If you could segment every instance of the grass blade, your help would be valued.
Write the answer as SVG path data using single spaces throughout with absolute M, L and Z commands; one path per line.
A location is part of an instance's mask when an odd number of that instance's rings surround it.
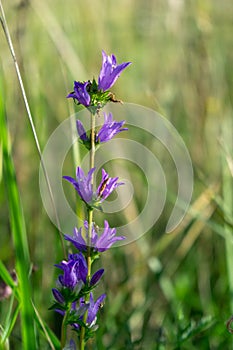
M 30 282 L 28 276 L 30 268 L 30 261 L 27 237 L 23 213 L 17 184 L 15 171 L 11 153 L 10 144 L 6 119 L 4 110 L 3 94 L 1 90 L 0 97 L 0 136 L 2 144 L 3 160 L 3 177 L 6 187 L 12 236 L 15 250 L 16 266 L 16 272 L 18 277 L 19 287 L 18 287 L 20 302 L 20 307 L 22 339 L 25 350 L 32 350 L 36 349 L 36 342 L 33 318 L 34 320 L 34 312 L 31 301 L 32 292 Z

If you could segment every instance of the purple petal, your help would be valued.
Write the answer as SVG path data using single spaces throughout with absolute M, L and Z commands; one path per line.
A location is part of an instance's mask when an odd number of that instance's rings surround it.
M 59 309 L 55 309 L 54 311 L 62 315 L 63 317 L 65 315 L 65 311 Z
M 65 300 L 64 299 L 64 298 L 60 292 L 60 291 L 54 288 L 52 290 L 53 295 L 56 300 L 57 301 L 61 304 L 63 304 Z
M 73 237 L 70 236 L 65 234 L 64 237 L 65 239 L 69 241 L 73 244 L 75 248 L 81 251 L 86 251 L 87 247 L 86 243 L 81 233 L 82 229 L 77 229 L 75 226 L 73 233 Z
M 106 219 L 104 222 L 104 230 L 102 234 L 98 239 L 96 243 L 96 248 L 99 252 L 103 252 L 108 249 L 117 241 L 125 239 L 125 237 L 123 236 L 116 236 L 116 229 L 114 228 L 110 228 L 108 223 Z
M 118 78 L 123 70 L 129 65 L 132 63 L 128 62 L 117 65 L 116 57 L 114 55 L 108 56 L 106 54 L 103 50 L 102 52 L 102 68 L 101 68 L 98 80 L 98 88 L 101 90 L 105 91 L 109 89 L 115 82 Z
M 94 302 L 93 295 L 94 294 L 90 293 L 90 305 L 88 311 L 87 323 L 90 325 L 91 324 L 95 321 L 97 313 L 100 307 L 100 306 L 105 298 L 106 298 L 106 294 L 101 295 L 96 301 L 97 302 Z
M 90 96 L 87 91 L 87 86 L 91 83 L 87 82 L 83 82 L 85 83 L 75 81 L 74 84 L 74 92 L 71 93 L 67 95 L 67 98 L 73 98 L 77 100 L 79 104 L 81 104 L 87 107 L 90 105 Z
M 93 274 L 92 279 L 91 277 L 90 285 L 92 286 L 96 285 L 102 276 L 104 272 L 104 269 L 101 269 L 99 270 Z
M 77 130 L 81 140 L 86 141 L 88 141 L 88 138 L 86 132 L 82 123 L 80 120 L 77 120 L 76 123 Z
M 112 193 L 114 189 L 123 184 L 125 184 L 121 182 L 117 182 L 118 178 L 119 177 L 112 178 L 111 179 L 103 168 L 102 171 L 102 179 L 99 186 L 98 187 L 97 191 L 97 195 L 100 199 L 100 203 L 101 202 L 105 199 Z
M 80 252 L 78 255 L 78 257 L 79 265 L 77 273 L 79 278 L 85 283 L 86 283 L 86 279 L 88 271 L 86 259 L 84 257 Z
M 105 186 L 106 184 L 106 183 L 109 177 L 108 178 L 108 174 L 103 168 L 102 171 L 102 178 L 97 190 L 97 194 L 100 195 L 101 191 L 102 192 L 104 184 Z
M 92 231 L 91 244 L 94 248 L 96 243 L 96 242 L 98 238 L 98 235 L 95 229 L 95 227 L 93 223 L 92 226 Z
M 86 177 L 83 171 L 79 166 L 77 169 L 78 191 L 78 192 L 81 198 L 87 203 L 88 203 L 92 200 L 93 194 L 92 176 L 94 171 L 95 171 L 95 168 L 93 168 L 89 171 L 87 176 Z
M 73 178 L 69 176 L 63 176 L 63 178 L 75 186 L 77 186 L 77 181 Z
M 96 168 L 93 168 L 89 171 L 87 176 L 86 177 L 81 167 L 77 167 L 76 174 L 77 180 L 69 176 L 63 176 L 64 179 L 70 182 L 78 193 L 80 197 L 84 202 L 89 203 L 92 201 L 93 194 L 92 175 L 95 169 Z
M 122 131 L 128 130 L 128 128 L 122 128 L 122 127 L 125 122 L 126 121 L 119 121 L 121 122 L 114 121 L 111 113 L 108 115 L 104 113 L 104 118 L 105 120 L 103 125 L 99 131 L 96 136 L 97 142 L 106 142 L 110 140 L 117 134 Z

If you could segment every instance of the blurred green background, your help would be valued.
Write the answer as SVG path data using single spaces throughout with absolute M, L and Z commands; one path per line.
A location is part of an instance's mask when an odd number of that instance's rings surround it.
M 152 108 L 170 120 L 184 140 L 192 158 L 194 173 L 194 190 L 190 210 L 179 227 L 170 236 L 164 232 L 172 207 L 170 200 L 176 192 L 172 171 L 166 173 L 170 191 L 164 211 L 153 229 L 136 242 L 117 249 L 112 249 L 104 254 L 101 263 L 106 269 L 104 280 L 98 291 L 106 290 L 108 296 L 100 318 L 100 328 L 91 349 L 192 349 L 233 349 L 233 335 L 227 331 L 226 323 L 233 313 L 233 272 L 232 215 L 233 211 L 232 178 L 233 161 L 232 154 L 233 68 L 232 23 L 233 3 L 228 0 L 159 0 L 150 1 L 136 0 L 113 1 L 101 0 L 72 0 L 7 1 L 3 4 L 42 150 L 56 126 L 80 108 L 64 98 L 73 87 L 73 80 L 86 80 L 98 75 L 101 64 L 101 50 L 116 54 L 118 62 L 133 61 L 133 65 L 124 72 L 112 90 L 119 99 Z M 4 96 L 18 184 L 25 216 L 32 263 L 35 267 L 32 277 L 35 304 L 46 322 L 59 334 L 58 316 L 47 310 L 52 300 L 51 289 L 54 285 L 54 263 L 62 259 L 62 253 L 57 232 L 44 210 L 40 195 L 38 178 L 39 158 L 26 113 L 11 57 L 2 30 L 0 36 L 0 77 L 4 90 Z M 2 160 L 0 157 L 0 225 L 1 233 L 0 258 L 11 272 L 14 267 L 14 250 L 8 216 L 7 197 L 2 176 Z M 141 210 L 139 199 L 143 197 L 146 186 L 143 176 L 138 174 L 140 185 L 135 187 L 134 210 Z M 11 349 L 21 349 L 20 331 L 16 325 L 11 337 Z M 0 301 L 0 324 L 7 306 L 7 301 Z M 70 175 L 76 165 L 70 162 L 65 173 Z M 41 349 L 49 348 L 42 341 Z

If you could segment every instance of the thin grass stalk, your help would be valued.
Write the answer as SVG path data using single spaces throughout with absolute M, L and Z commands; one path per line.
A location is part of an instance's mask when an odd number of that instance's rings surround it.
M 20 312 L 20 305 L 18 304 L 13 312 L 9 312 L 9 316 L 7 320 L 6 319 L 6 323 L 2 336 L 1 335 L 0 350 L 2 345 L 3 347 L 9 337 L 14 327 L 17 320 L 18 316 Z M 13 307 L 14 297 L 13 295 L 11 301 L 12 305 L 10 305 L 10 311 L 12 311 L 11 308 Z
M 60 342 L 57 337 L 53 332 L 49 326 L 43 321 L 39 313 L 34 304 L 33 305 L 33 306 L 35 314 L 35 320 L 38 326 L 39 327 L 41 328 L 51 348 L 51 350 L 56 350 L 60 349 Z
M 30 260 L 28 243 L 23 213 L 19 194 L 16 179 L 15 171 L 10 149 L 10 143 L 8 137 L 8 130 L 3 107 L 2 93 L 0 96 L 0 132 L 3 154 L 3 175 L 5 182 L 7 191 L 9 210 L 11 228 L 16 258 L 16 270 L 18 277 L 18 285 L 19 299 L 21 310 L 21 324 L 22 340 L 25 350 L 32 350 L 36 349 L 36 338 L 33 319 L 34 319 L 34 313 L 31 302 L 32 292 L 29 278 L 30 264 Z
M 0 1 L 0 9 L 1 15 L 0 20 L 5 36 L 10 52 L 12 56 L 15 68 L 21 91 L 27 114 L 32 131 L 38 153 L 40 158 L 41 164 L 45 178 L 52 204 L 56 221 L 56 224 L 59 232 L 61 245 L 62 247 L 64 257 L 66 257 L 66 252 L 61 231 L 60 221 L 59 220 L 50 183 L 46 169 L 43 159 L 38 137 L 37 134 L 32 116 L 27 97 L 22 78 L 17 60 L 10 34 L 1 0 Z

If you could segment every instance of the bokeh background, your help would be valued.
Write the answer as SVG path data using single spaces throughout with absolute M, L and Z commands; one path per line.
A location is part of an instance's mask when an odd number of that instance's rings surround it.
M 165 233 L 166 224 L 170 215 L 177 189 L 174 166 L 169 158 L 161 151 L 160 159 L 165 171 L 168 184 L 168 196 L 164 211 L 155 226 L 139 240 L 131 244 L 105 252 L 100 263 L 106 270 L 103 283 L 99 286 L 99 292 L 106 290 L 108 296 L 99 321 L 100 327 L 95 341 L 90 348 L 118 350 L 123 349 L 232 349 L 233 335 L 226 329 L 226 323 L 233 313 L 233 267 L 232 218 L 233 209 L 232 178 L 233 166 L 232 149 L 233 69 L 232 23 L 233 3 L 228 0 L 156 0 L 152 1 L 134 0 L 109 1 L 105 0 L 57 0 L 5 1 L 3 4 L 42 150 L 52 132 L 60 123 L 80 108 L 64 98 L 73 86 L 73 80 L 86 80 L 98 75 L 101 64 L 101 50 L 115 54 L 119 62 L 128 61 L 134 62 L 122 75 L 112 90 L 119 99 L 154 109 L 170 121 L 182 137 L 190 153 L 194 172 L 194 190 L 190 208 L 183 222 L 170 234 Z M 54 285 L 56 274 L 53 264 L 63 259 L 57 231 L 47 216 L 41 200 L 38 180 L 40 161 L 26 113 L 11 57 L 2 30 L 0 36 L 0 77 L 4 90 L 5 105 L 19 190 L 26 222 L 31 258 L 33 264 L 32 281 L 35 305 L 44 319 L 59 337 L 60 319 L 48 309 L 52 301 L 51 289 Z M 5 184 L 0 171 L 0 223 L 1 233 L 0 258 L 11 272 L 14 267 L 15 259 L 10 227 Z M 135 197 L 133 203 L 135 210 L 140 212 L 142 205 L 140 199 L 145 198 L 146 180 L 142 173 L 126 163 L 126 172 L 133 174 Z M 10 339 L 12 349 L 20 349 L 22 345 L 18 321 Z M 73 156 L 67 157 L 65 173 L 70 175 L 77 165 Z M 0 303 L 0 322 L 2 324 L 8 301 L 3 299 Z M 50 348 L 41 338 L 41 349 Z M 114 223 L 126 219 L 116 215 Z M 0 170 L 2 169 L 2 160 L 0 156 Z

